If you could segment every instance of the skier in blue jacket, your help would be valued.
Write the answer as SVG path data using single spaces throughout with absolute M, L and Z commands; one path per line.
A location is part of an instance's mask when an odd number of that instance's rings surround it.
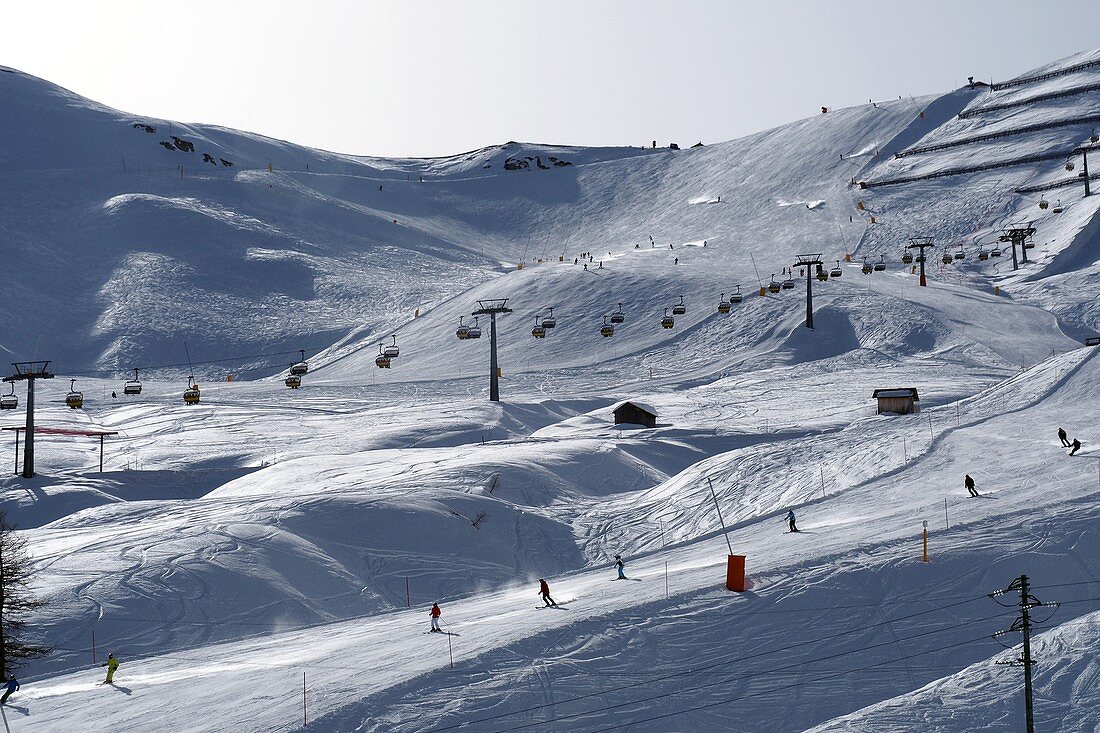
M 796 526 L 796 518 L 793 509 L 789 509 L 788 514 L 786 518 L 788 522 L 790 532 L 799 532 Z
M 14 674 L 10 674 L 6 683 L 6 690 L 2 696 L 0 696 L 0 705 L 5 704 L 7 699 L 13 692 L 18 691 L 20 686 Z

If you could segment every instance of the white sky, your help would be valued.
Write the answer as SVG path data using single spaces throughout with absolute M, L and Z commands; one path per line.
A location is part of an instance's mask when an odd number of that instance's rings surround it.
M 634 145 L 723 141 L 814 114 L 823 105 L 840 107 L 881 99 L 946 91 L 971 76 L 1004 79 L 1063 56 L 1100 46 L 1096 3 L 1063 1 L 873 0 L 681 0 L 674 2 L 603 0 L 283 1 L 199 0 L 171 4 L 146 0 L 78 2 L 4 2 L 0 63 L 41 77 L 96 100 L 133 113 L 191 122 L 215 123 L 340 152 L 393 156 L 444 155 L 511 140 L 586 145 Z

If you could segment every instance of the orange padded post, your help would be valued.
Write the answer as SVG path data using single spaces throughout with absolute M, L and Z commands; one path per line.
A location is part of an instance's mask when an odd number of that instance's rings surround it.
M 745 591 L 745 556 L 739 555 L 728 555 L 726 583 L 726 587 L 728 590 L 741 592 Z

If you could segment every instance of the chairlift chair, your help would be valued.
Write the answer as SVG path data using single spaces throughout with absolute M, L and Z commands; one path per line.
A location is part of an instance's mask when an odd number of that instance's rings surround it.
M 1026 239 L 1023 244 L 1023 247 L 1027 249 L 1034 249 L 1036 245 L 1034 241 L 1030 239 Z
M 914 256 L 909 252 L 907 251 L 903 253 L 901 260 L 905 265 L 909 265 L 913 264 L 914 260 Z
M 123 391 L 124 395 L 140 395 L 142 391 L 142 384 L 139 379 L 139 371 L 136 367 L 134 370 L 134 378 L 125 383 Z
M 601 337 L 612 337 L 614 334 L 614 326 L 608 323 L 608 318 L 607 315 L 603 316 L 603 324 L 600 329 L 600 333 Z
M 718 313 L 723 314 L 728 314 L 731 310 L 730 304 L 726 301 L 724 292 L 722 293 L 717 307 Z
M 828 275 L 832 278 L 837 278 L 842 277 L 843 271 L 840 265 L 840 261 L 838 259 L 836 267 L 831 269 Z
M 391 368 L 391 359 L 385 355 L 383 345 L 379 343 L 379 354 L 375 360 L 376 366 L 380 368 Z
M 300 376 L 295 374 L 290 374 L 285 378 L 284 382 L 285 386 L 292 389 L 296 389 L 300 388 L 302 381 Z
M 739 290 L 739 286 L 737 284 L 735 293 L 730 296 L 729 301 L 732 304 L 737 304 L 742 302 L 743 297 Z
M 542 319 L 542 326 L 547 329 L 551 329 L 556 327 L 556 320 L 553 315 L 553 307 L 549 307 L 549 316 Z
M 771 276 L 771 281 L 767 287 L 769 292 L 774 294 L 780 292 L 781 288 L 781 284 L 774 280 L 774 273 Z
M 673 329 L 675 321 L 673 317 L 669 315 L 669 309 L 665 307 L 665 314 L 661 321 L 661 327 L 668 329 Z
M 188 376 L 188 385 L 183 394 L 183 399 L 185 404 L 188 405 L 198 404 L 200 401 L 200 390 L 198 385 L 193 376 Z
M 532 336 L 535 338 L 546 338 L 546 330 L 541 324 L 537 315 L 535 318 L 535 325 L 531 332 Z
M 986 261 L 989 257 L 989 253 L 984 250 L 985 249 L 980 246 L 979 251 L 977 256 L 980 261 Z
M 383 352 L 388 358 L 393 359 L 399 358 L 400 350 L 397 344 L 396 335 L 392 335 L 393 343 L 394 344 L 386 345 Z
M 999 247 L 994 247 L 990 252 L 990 257 L 996 258 L 1000 257 L 1002 253 Z
M 308 373 L 309 368 L 304 356 L 304 350 L 300 350 L 301 357 L 300 361 L 290 366 L 290 374 L 296 376 L 302 376 Z
M 1059 199 L 1052 208 L 1052 212 L 1056 214 L 1061 213 L 1065 210 L 1060 203 Z
M 865 258 L 863 263 L 861 267 L 861 272 L 866 275 L 868 275 L 872 273 L 874 269 L 873 265 L 867 262 Z
M 684 315 L 686 312 L 686 306 L 684 302 L 684 296 L 680 294 L 680 302 L 676 305 L 672 307 L 672 313 L 675 317 L 675 315 Z
M 477 339 L 481 338 L 481 330 L 479 324 L 479 319 L 475 316 L 475 325 L 468 328 L 468 334 L 467 338 L 472 339 Z M 545 321 L 544 324 L 545 327 Z
M 787 279 L 781 282 L 781 289 L 786 290 L 794 289 L 795 285 L 793 278 L 793 273 L 789 273 Z
M 954 260 L 958 261 L 965 260 L 965 252 L 960 244 L 958 251 L 954 253 Z
M 70 409 L 81 409 L 83 406 L 83 397 L 82 392 L 75 390 L 75 379 L 71 379 L 70 384 L 70 390 L 66 396 L 65 403 Z
M 1072 162 L 1067 162 L 1065 165 L 1065 170 L 1068 171 L 1073 171 L 1076 165 Z
M 463 323 L 463 317 L 460 317 L 460 324 L 456 331 L 456 337 L 460 340 L 465 340 L 469 338 L 469 329 Z
M 625 314 L 622 309 L 622 305 L 620 302 L 618 305 L 618 310 L 614 312 L 610 315 L 610 322 L 613 324 L 620 324 L 624 323 L 625 319 Z
M 880 263 L 874 263 L 873 267 L 873 271 L 877 272 L 886 271 L 886 265 L 884 259 L 884 255 L 880 255 Z
M 1039 209 L 1046 210 L 1049 206 L 1049 202 L 1045 198 L 1041 198 L 1038 203 Z
M 15 409 L 18 407 L 18 398 L 15 394 L 14 387 L 14 381 L 10 383 L 11 393 L 1 396 L 0 397 L 0 409 L 6 410 Z
M 947 251 L 945 251 L 942 257 L 943 264 L 948 265 L 953 263 L 954 259 L 951 253 Z

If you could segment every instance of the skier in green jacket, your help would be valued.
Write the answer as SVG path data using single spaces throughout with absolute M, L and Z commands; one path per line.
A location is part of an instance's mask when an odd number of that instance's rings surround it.
M 118 659 L 114 657 L 113 653 L 109 653 L 107 662 L 106 662 L 100 666 L 107 667 L 107 672 L 105 682 L 105 684 L 113 684 L 113 676 L 119 665 Z

